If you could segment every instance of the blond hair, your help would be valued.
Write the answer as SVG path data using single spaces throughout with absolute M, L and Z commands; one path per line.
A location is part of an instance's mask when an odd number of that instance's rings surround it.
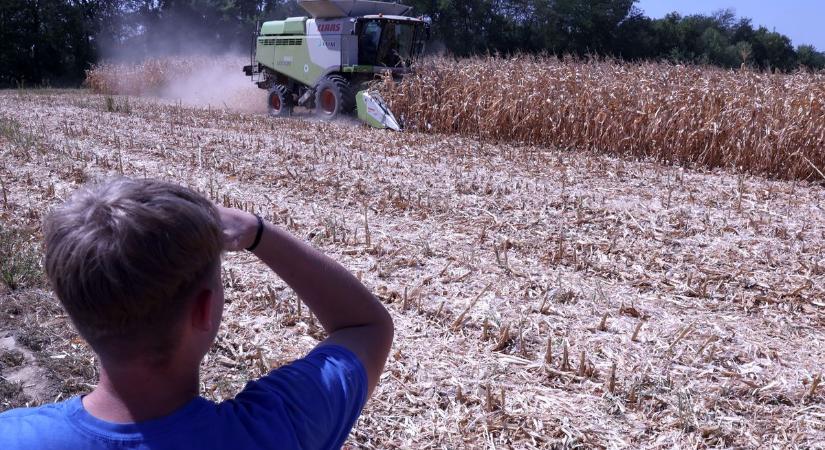
M 199 284 L 218 269 L 222 244 L 220 219 L 214 204 L 190 189 L 162 181 L 120 178 L 79 189 L 70 199 L 51 213 L 44 222 L 46 251 L 45 268 L 54 290 L 79 332 L 99 354 L 115 357 L 129 357 L 148 352 L 162 354 L 172 348 L 188 302 Z

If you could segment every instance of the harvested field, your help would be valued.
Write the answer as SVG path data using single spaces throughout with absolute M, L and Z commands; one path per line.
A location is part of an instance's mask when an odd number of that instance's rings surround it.
M 396 340 L 385 375 L 348 442 L 359 448 L 586 448 L 821 447 L 825 439 L 825 389 L 821 382 L 825 352 L 825 201 L 822 186 L 806 181 L 779 181 L 721 170 L 681 169 L 651 160 L 629 161 L 603 153 L 505 144 L 452 135 L 389 132 L 296 119 L 284 120 L 214 108 L 189 107 L 151 99 L 129 98 L 129 108 L 108 109 L 106 97 L 83 90 L 0 92 L 0 218 L 4 230 L 15 230 L 17 266 L 27 268 L 14 287 L 0 283 L 0 409 L 55 400 L 89 390 L 96 381 L 92 355 L 77 337 L 25 255 L 36 250 L 41 217 L 82 183 L 119 174 L 163 178 L 197 188 L 219 203 L 252 209 L 306 239 L 355 272 L 384 302 L 396 320 Z M 322 338 L 317 324 L 288 288 L 248 254 L 228 255 L 223 270 L 228 302 L 222 331 L 203 366 L 203 396 L 217 400 L 233 396 L 247 380 L 301 355 Z

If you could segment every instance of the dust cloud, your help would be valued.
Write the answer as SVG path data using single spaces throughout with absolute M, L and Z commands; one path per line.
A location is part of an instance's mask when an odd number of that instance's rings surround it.
M 155 89 L 153 96 L 187 105 L 231 110 L 242 112 L 266 113 L 266 91 L 259 89 L 242 71 L 243 66 L 249 64 L 249 56 L 229 55 L 214 57 L 200 55 L 184 58 L 187 67 L 177 75 L 173 74 L 167 75 L 165 82 Z
M 131 30 L 126 38 L 100 37 L 101 63 L 87 75 L 87 84 L 97 91 L 158 98 L 187 105 L 227 109 L 244 112 L 266 113 L 266 91 L 259 89 L 242 71 L 243 66 L 250 64 L 255 35 L 254 25 L 231 20 L 204 19 L 204 12 L 183 4 L 176 4 L 164 8 L 160 13 L 136 9 L 127 17 L 112 25 L 113 29 Z

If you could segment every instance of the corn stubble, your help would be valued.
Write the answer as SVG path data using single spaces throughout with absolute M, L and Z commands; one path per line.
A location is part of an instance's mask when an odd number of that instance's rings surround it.
M 745 70 L 729 71 L 707 67 L 691 67 L 654 63 L 625 63 L 614 61 L 575 61 L 552 58 L 522 56 L 508 59 L 492 57 L 457 60 L 446 58 L 429 59 L 420 65 L 414 75 L 399 84 L 386 77 L 378 86 L 395 114 L 404 118 L 409 128 L 422 131 L 466 134 L 496 141 L 512 141 L 626 155 L 700 167 L 723 167 L 787 179 L 822 179 L 825 159 L 825 73 L 770 74 Z

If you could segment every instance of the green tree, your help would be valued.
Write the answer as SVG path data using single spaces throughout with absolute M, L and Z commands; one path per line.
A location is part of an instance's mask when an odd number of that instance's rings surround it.
M 751 56 L 753 53 L 753 47 L 749 42 L 745 41 L 740 41 L 736 43 L 736 52 L 739 57 L 742 66 L 746 65 L 750 62 Z
M 817 51 L 815 47 L 811 45 L 802 45 L 797 47 L 796 53 L 799 65 L 811 70 L 821 70 L 825 69 L 825 53 Z
M 797 66 L 797 60 L 795 52 L 788 37 L 776 32 L 768 31 L 765 27 L 761 27 L 755 31 L 753 46 L 754 58 L 761 68 L 766 69 L 776 69 L 785 71 L 793 69 Z
M 613 52 L 615 55 L 628 60 L 635 60 L 648 59 L 660 57 L 658 50 L 661 45 L 662 36 L 657 33 L 653 20 L 645 16 L 639 11 L 634 9 L 629 17 L 619 25 L 616 38 L 613 45 Z
M 560 32 L 564 40 L 562 44 L 564 51 L 577 54 L 594 53 L 608 53 L 614 48 L 613 44 L 618 34 L 619 25 L 629 16 L 635 0 L 556 0 L 551 10 Z
M 738 66 L 740 62 L 736 46 L 730 44 L 727 37 L 723 32 L 715 28 L 707 28 L 703 33 L 701 37 L 701 45 L 703 50 L 702 57 L 702 62 L 726 67 L 733 67 Z
M 0 0 L 0 62 L 0 85 L 7 86 L 22 83 L 37 85 L 46 83 L 55 85 L 74 84 L 83 79 L 84 71 L 97 58 L 94 35 L 97 31 L 97 15 L 101 10 L 99 2 L 87 1 L 43 0 L 28 1 L 22 0 Z

